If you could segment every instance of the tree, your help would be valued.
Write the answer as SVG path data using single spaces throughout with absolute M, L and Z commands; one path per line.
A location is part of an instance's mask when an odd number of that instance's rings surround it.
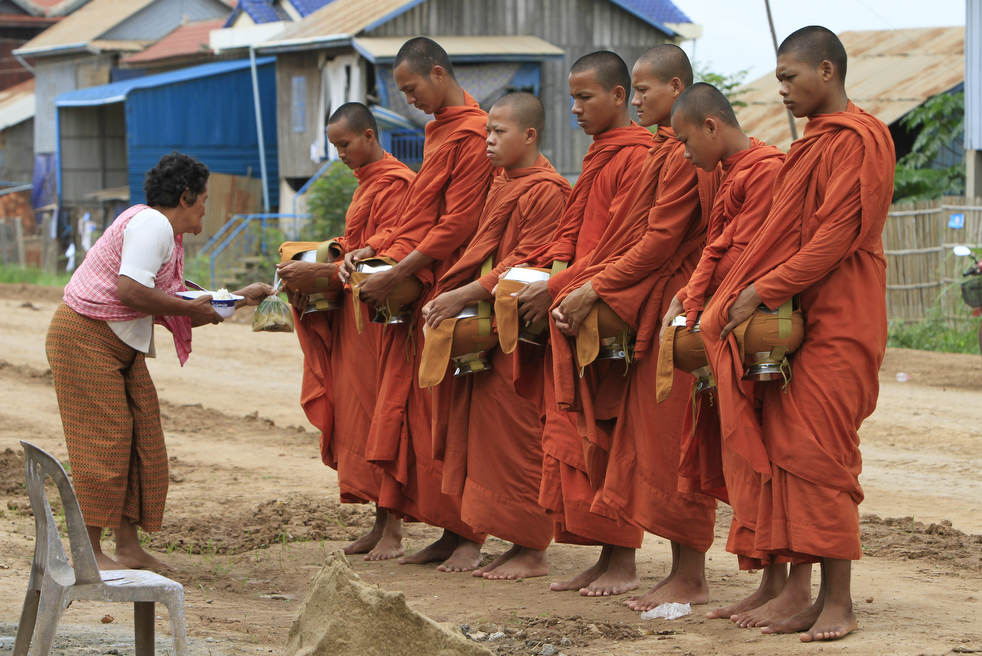
M 908 201 L 928 200 L 946 195 L 959 195 L 964 192 L 965 184 L 964 165 L 955 146 L 963 137 L 964 127 L 964 92 L 953 94 L 939 94 L 929 98 L 925 103 L 907 113 L 901 120 L 903 127 L 910 131 L 919 130 L 910 152 L 898 160 L 895 171 L 894 202 L 901 200 Z M 950 161 L 953 156 L 958 160 L 949 166 L 942 166 L 941 162 Z
M 712 85 L 725 95 L 733 107 L 743 107 L 747 104 L 738 98 L 744 93 L 749 89 L 739 89 L 748 74 L 748 70 L 744 69 L 731 74 L 722 74 L 711 71 L 700 62 L 696 62 L 694 69 L 694 77 L 696 82 L 704 82 Z
M 328 169 L 308 190 L 308 207 L 313 219 L 303 229 L 301 238 L 305 240 L 320 241 L 329 239 L 343 234 L 345 226 L 345 215 L 358 182 L 351 170 L 340 161 L 336 161 Z

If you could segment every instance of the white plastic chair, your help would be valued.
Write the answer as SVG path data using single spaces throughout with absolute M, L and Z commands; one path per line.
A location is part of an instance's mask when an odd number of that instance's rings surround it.
M 36 544 L 28 588 L 21 616 L 13 652 L 14 656 L 36 655 L 47 656 L 51 649 L 58 622 L 63 612 L 73 600 L 89 600 L 134 603 L 136 656 L 150 656 L 154 655 L 154 602 L 164 603 L 168 608 L 176 656 L 187 656 L 186 631 L 183 603 L 183 585 L 153 572 L 137 570 L 99 570 L 74 490 L 63 467 L 55 458 L 35 445 L 21 440 L 25 455 L 26 485 L 36 523 Z M 58 487 L 64 509 L 74 567 L 68 562 L 48 500 L 44 482 L 49 476 Z

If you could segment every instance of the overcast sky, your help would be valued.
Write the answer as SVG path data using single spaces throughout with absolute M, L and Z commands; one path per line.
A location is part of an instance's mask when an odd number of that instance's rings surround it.
M 690 41 L 682 44 L 688 55 L 715 72 L 730 74 L 748 68 L 747 82 L 774 70 L 774 53 L 767 20 L 764 0 L 673 0 L 678 7 L 703 28 L 703 36 L 694 43 Z M 965 24 L 964 0 L 784 0 L 770 0 L 778 43 L 797 28 L 812 24 L 822 25 L 837 33 L 848 30 L 868 30 L 959 25 Z

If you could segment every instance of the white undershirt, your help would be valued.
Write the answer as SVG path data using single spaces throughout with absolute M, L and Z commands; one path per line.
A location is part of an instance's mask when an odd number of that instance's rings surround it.
M 124 229 L 119 275 L 128 277 L 146 287 L 154 288 L 157 274 L 163 265 L 171 259 L 175 245 L 173 227 L 167 218 L 157 210 L 148 208 L 134 215 Z M 126 321 L 111 321 L 107 324 L 123 342 L 140 352 L 147 353 L 151 358 L 155 355 L 153 341 L 153 316 L 148 316 Z

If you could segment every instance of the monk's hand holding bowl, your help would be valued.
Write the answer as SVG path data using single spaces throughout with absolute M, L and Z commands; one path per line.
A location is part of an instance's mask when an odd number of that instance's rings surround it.
M 554 310 L 553 315 L 556 320 L 557 326 L 563 333 L 572 336 L 576 335 L 580 325 L 599 299 L 599 295 L 594 291 L 590 280 L 568 295 L 558 306 L 559 316 Z
M 666 332 L 671 326 L 675 317 L 684 312 L 684 309 L 682 303 L 677 296 L 674 296 L 667 311 L 664 315 L 662 321 L 659 336 L 659 340 L 663 339 Z
M 378 306 L 384 304 L 387 298 L 400 282 L 403 277 L 395 268 L 380 272 L 370 275 L 360 286 L 359 293 L 361 298 Z
M 285 290 L 288 300 L 293 307 L 298 310 L 304 310 L 308 304 L 308 295 L 288 287 Z
M 354 270 L 357 263 L 361 260 L 375 256 L 375 250 L 369 246 L 351 251 L 345 254 L 343 262 L 338 269 L 338 275 L 343 284 L 347 284 L 351 274 Z
M 276 264 L 277 271 L 284 284 L 293 290 L 309 293 L 317 289 L 317 279 L 330 276 L 333 272 L 334 266 L 330 264 L 313 262 L 307 262 L 299 260 L 291 260 Z
M 537 281 L 526 285 L 517 295 L 519 306 L 519 314 L 522 321 L 527 325 L 546 320 L 553 300 L 546 281 Z
M 749 318 L 762 302 L 755 290 L 752 284 L 740 292 L 728 311 L 729 322 L 721 331 L 720 338 L 725 339 L 732 330 Z
M 438 326 L 443 320 L 455 317 L 463 310 L 467 303 L 466 303 L 455 290 L 442 293 L 423 307 L 422 314 L 428 327 L 434 328 Z

